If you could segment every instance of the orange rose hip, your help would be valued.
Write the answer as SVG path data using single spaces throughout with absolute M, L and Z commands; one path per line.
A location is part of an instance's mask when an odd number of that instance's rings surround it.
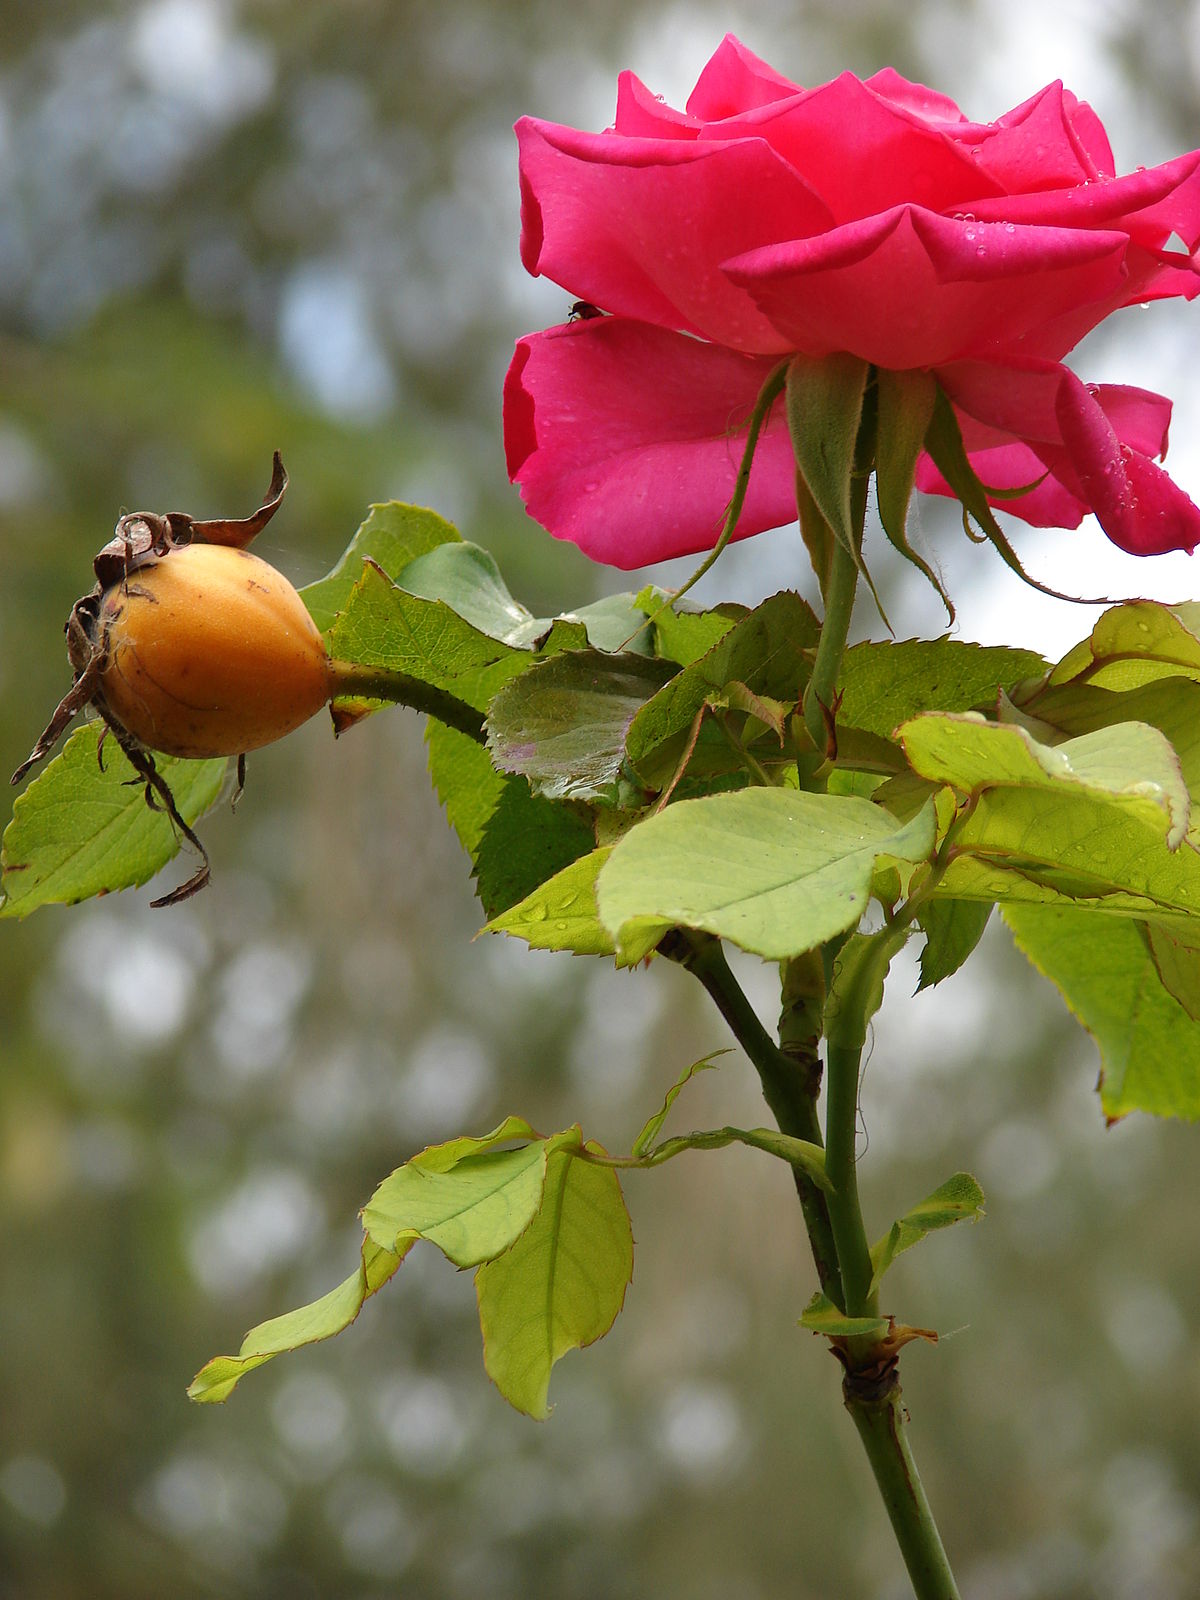
M 283 737 L 315 714 L 330 699 L 330 666 L 323 639 L 296 590 L 279 572 L 246 550 L 222 545 L 197 543 L 171 551 L 168 558 L 141 568 L 105 591 L 100 600 L 97 632 L 106 652 L 98 686 L 107 710 L 122 727 L 148 749 L 188 758 L 239 755 Z

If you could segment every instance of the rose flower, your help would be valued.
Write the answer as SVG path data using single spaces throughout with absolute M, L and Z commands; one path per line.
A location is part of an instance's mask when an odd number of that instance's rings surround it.
M 631 72 L 620 76 L 614 127 L 596 135 L 526 117 L 518 123 L 524 265 L 608 316 L 588 315 L 520 340 L 504 388 L 508 468 L 536 520 L 598 560 L 627 568 L 713 547 L 729 504 L 744 441 L 738 436 L 768 375 L 784 357 L 848 353 L 885 370 L 931 372 L 952 404 L 973 469 L 996 495 L 993 503 L 1032 524 L 1074 527 L 1092 510 L 1113 542 L 1135 555 L 1193 548 L 1200 540 L 1200 511 L 1153 460 L 1166 452 L 1170 400 L 1124 385 L 1085 385 L 1061 360 L 1107 315 L 1125 306 L 1200 293 L 1200 150 L 1118 178 L 1106 134 L 1092 109 L 1055 82 L 993 123 L 970 123 L 949 98 L 886 69 L 863 81 L 849 73 L 812 90 L 794 85 L 728 36 L 708 63 L 682 112 L 657 100 Z M 793 520 L 795 468 L 785 419 L 777 407 L 760 437 L 736 538 Z M 916 466 L 921 489 L 950 492 L 926 455 Z

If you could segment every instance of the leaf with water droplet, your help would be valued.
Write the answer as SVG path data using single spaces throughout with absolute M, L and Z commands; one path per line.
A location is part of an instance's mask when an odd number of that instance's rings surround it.
M 1051 904 L 1070 901 L 1133 917 L 1189 915 L 1200 897 L 1200 854 L 1179 846 L 1189 817 L 1188 797 L 1176 754 L 1160 731 L 1141 723 L 1122 723 L 1052 745 L 1044 744 L 1022 726 L 992 724 L 979 717 L 929 714 L 906 723 L 897 733 L 916 772 L 929 781 L 947 783 L 973 800 L 951 834 L 953 850 L 937 894 L 965 899 Z
M 537 949 L 570 951 L 577 954 L 614 955 L 617 949 L 611 935 L 599 919 L 596 903 L 596 879 L 612 853 L 612 846 L 606 846 L 578 859 L 531 892 L 527 897 L 490 922 L 484 931 L 511 934 Z M 633 940 L 622 952 L 617 965 L 634 965 L 651 953 L 662 934 L 649 933 L 643 940 Z

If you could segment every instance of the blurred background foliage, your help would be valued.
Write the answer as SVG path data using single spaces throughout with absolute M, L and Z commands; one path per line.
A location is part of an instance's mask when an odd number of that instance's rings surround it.
M 547 1131 L 579 1118 L 589 1136 L 623 1148 L 685 1062 L 725 1042 L 719 1022 L 676 969 L 627 974 L 472 936 L 480 922 L 464 862 L 428 790 L 418 721 L 396 712 L 333 743 L 322 720 L 253 759 L 245 801 L 207 820 L 214 887 L 175 912 L 149 912 L 149 891 L 0 927 L 0 1595 L 9 1600 L 540 1596 L 895 1600 L 907 1592 L 827 1355 L 795 1322 L 814 1285 L 787 1173 L 747 1150 L 693 1156 L 627 1182 L 639 1256 L 626 1311 L 607 1340 L 559 1368 L 545 1427 L 511 1415 L 482 1373 L 471 1281 L 422 1249 L 336 1344 L 275 1362 L 217 1411 L 190 1407 L 185 1382 L 252 1323 L 331 1287 L 355 1259 L 358 1207 L 385 1173 L 421 1145 L 521 1112 Z M 525 111 L 597 128 L 610 118 L 615 71 L 628 65 L 677 102 L 726 28 L 804 82 L 890 63 L 992 117 L 1058 74 L 1101 108 L 1126 167 L 1200 143 L 1200 25 L 1190 5 L 982 3 L 602 4 L 235 0 L 0 0 L 0 769 L 17 765 L 67 682 L 61 624 L 121 508 L 248 513 L 282 449 L 293 485 L 262 552 L 304 582 L 331 566 L 372 500 L 431 503 L 496 553 L 515 593 L 543 614 L 643 580 L 594 570 L 527 520 L 503 473 L 497 394 L 515 335 L 563 319 L 569 297 L 520 273 L 513 119 Z M 1096 1052 L 996 929 L 989 962 L 912 1003 L 913 964 L 896 971 L 863 1085 L 864 1198 L 878 1229 L 957 1167 L 971 1168 L 989 1193 L 988 1219 L 907 1255 L 889 1283 L 897 1311 L 955 1336 L 905 1358 L 905 1383 L 921 1465 L 970 1600 L 1181 1600 L 1200 1591 L 1200 1241 L 1196 1130 L 1137 1118 L 1106 1131 L 1093 1092 Z M 953 519 L 924 507 L 921 527 L 962 604 L 962 636 L 1066 646 L 1091 620 L 1041 609 L 981 552 L 950 545 Z M 1195 332 L 1176 306 L 1089 344 L 1092 377 L 1120 376 L 1176 395 L 1176 475 L 1197 493 Z M 706 592 L 756 599 L 804 573 L 794 530 L 729 551 Z M 762 1120 L 748 1069 L 734 1056 L 688 1089 L 684 1123 Z M 1112 557 L 1095 529 L 1019 541 L 1041 576 L 1058 585 Z M 904 632 L 937 631 L 938 602 L 879 557 Z M 1121 557 L 1112 592 L 1196 593 L 1185 561 L 1147 570 Z M 746 966 L 745 983 L 766 1017 L 776 1004 L 771 973 Z

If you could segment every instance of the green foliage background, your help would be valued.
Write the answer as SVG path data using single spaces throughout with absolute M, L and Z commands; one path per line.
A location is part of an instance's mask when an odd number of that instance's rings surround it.
M 726 1040 L 679 971 L 623 972 L 472 935 L 481 922 L 463 858 L 430 790 L 417 720 L 390 712 L 333 743 L 321 721 L 254 759 L 240 813 L 209 818 L 214 888 L 177 912 L 148 912 L 149 891 L 0 927 L 0 1595 L 25 1600 L 426 1596 L 759 1596 L 892 1595 L 893 1553 L 819 1343 L 795 1326 L 813 1288 L 787 1170 L 747 1148 L 695 1155 L 626 1182 L 639 1253 L 625 1312 L 610 1338 L 559 1367 L 546 1426 L 512 1416 L 483 1375 L 472 1285 L 425 1245 L 335 1344 L 278 1361 L 219 1410 L 188 1405 L 187 1378 L 251 1324 L 323 1291 L 355 1267 L 359 1205 L 417 1147 L 521 1113 L 625 1146 L 682 1068 Z M 923 4 L 899 21 L 836 6 L 573 11 L 551 6 L 68 4 L 38 9 L 0 2 L 0 769 L 20 761 L 68 680 L 58 630 L 120 508 L 249 511 L 281 447 L 294 484 L 262 551 L 302 583 L 327 571 L 373 499 L 431 502 L 497 555 L 512 589 L 540 616 L 622 586 L 528 524 L 502 473 L 497 394 L 513 336 L 563 316 L 566 296 L 520 276 L 511 120 L 526 110 L 598 127 L 609 114 L 614 70 L 634 64 L 655 87 L 689 50 L 698 64 L 727 26 L 800 79 L 891 63 L 967 98 L 959 74 L 1017 26 L 1006 7 Z M 927 1485 L 972 1596 L 1183 1598 L 1200 1587 L 1200 1376 L 1188 1333 L 1200 1313 L 1196 1130 L 1135 1117 L 1106 1132 L 1092 1091 L 1096 1051 L 995 926 L 989 983 L 967 971 L 909 1005 L 917 968 L 897 970 L 863 1089 L 865 1203 L 882 1228 L 958 1167 L 975 1171 L 989 1197 L 987 1221 L 908 1254 L 891 1275 L 908 1317 L 957 1335 L 905 1359 L 905 1382 Z M 1193 22 L 1169 4 L 1124 37 L 1120 23 L 1047 69 L 1095 98 L 1098 60 L 1144 109 L 1123 143 L 1128 165 L 1195 144 L 1200 102 L 1177 42 Z M 762 1117 L 749 1073 L 728 1056 L 685 1091 L 695 1125 L 754 1124 Z M 759 595 L 805 572 L 797 541 L 783 533 L 729 559 Z M 1038 85 L 995 91 L 992 114 Z M 932 594 L 917 627 L 942 626 Z

